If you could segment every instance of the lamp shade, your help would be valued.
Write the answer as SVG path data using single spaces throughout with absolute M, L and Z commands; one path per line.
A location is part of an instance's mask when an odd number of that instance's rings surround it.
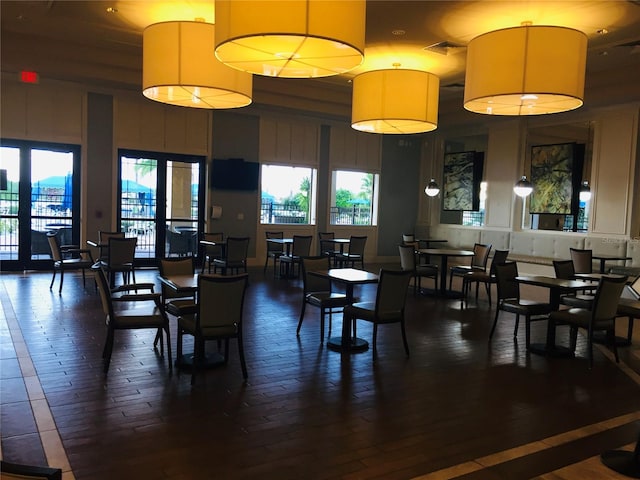
M 468 44 L 464 99 L 464 108 L 477 113 L 499 115 L 526 115 L 549 114 L 576 109 L 583 104 L 587 43 L 587 36 L 582 32 L 569 28 L 553 26 L 522 26 L 490 32 L 476 37 Z
M 517 196 L 524 198 L 531 194 L 533 190 L 533 186 L 527 179 L 527 178 L 524 174 L 519 181 L 518 181 L 514 187 L 514 191 Z
M 432 178 L 425 188 L 425 194 L 430 197 L 432 197 L 437 196 L 440 191 L 440 189 L 438 185 L 435 180 L 435 179 Z
M 238 1 L 234 0 L 215 0 L 216 28 L 215 53 L 218 59 L 230 67 L 259 75 L 288 78 L 307 78 L 331 76 L 346 72 L 360 65 L 364 57 L 365 27 L 365 0 L 275 0 L 271 1 L 257 0 Z
M 390 69 L 365 72 L 355 77 L 353 81 L 352 110 L 352 128 L 364 132 L 388 134 L 411 134 L 431 131 L 437 128 L 439 89 L 439 78 L 431 73 L 415 70 Z
M 143 38 L 143 95 L 152 100 L 174 105 L 201 108 L 234 108 L 246 106 L 251 103 L 252 85 L 252 75 L 227 67 L 214 57 L 213 47 L 215 32 L 215 25 L 209 23 L 176 21 L 159 23 L 148 26 L 144 31 Z

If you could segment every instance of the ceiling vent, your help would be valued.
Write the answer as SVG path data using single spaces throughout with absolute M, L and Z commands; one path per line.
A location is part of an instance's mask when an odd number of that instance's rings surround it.
M 458 53 L 464 49 L 465 47 L 462 45 L 446 41 L 445 41 L 433 44 L 424 48 L 425 51 L 428 51 L 442 55 L 446 55 Z

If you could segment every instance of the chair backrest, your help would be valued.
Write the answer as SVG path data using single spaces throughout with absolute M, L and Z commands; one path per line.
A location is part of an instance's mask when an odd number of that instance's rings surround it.
M 246 262 L 248 251 L 249 241 L 250 241 L 249 237 L 227 237 L 226 254 L 226 261 L 233 263 L 242 262 Z
M 318 232 L 319 241 L 320 247 L 320 252 L 323 253 L 327 252 L 328 254 L 332 254 L 335 250 L 335 243 L 331 240 L 335 239 L 335 232 Z
M 574 269 L 575 273 L 592 273 L 592 250 L 570 248 L 571 261 L 573 261 Z
M 508 255 L 510 250 L 495 250 L 490 269 L 491 276 L 495 276 L 495 266 L 507 262 Z
M 247 274 L 220 276 L 204 274 L 198 276 L 198 300 L 197 328 L 205 335 L 213 335 L 217 331 L 224 333 L 222 329 L 226 326 L 234 326 L 239 329 L 241 325 L 244 300 L 248 278 Z
M 62 261 L 62 255 L 58 241 L 57 234 L 52 232 L 47 234 L 47 239 L 50 249 L 52 258 L 55 262 Z
M 295 257 L 302 257 L 309 256 L 312 240 L 312 235 L 306 236 L 298 235 L 294 235 L 293 238 L 292 255 Z
M 367 239 L 367 236 L 351 236 L 349 246 L 349 255 L 364 255 L 364 252 Z
M 398 246 L 400 256 L 401 270 L 412 271 L 416 270 L 415 250 L 413 245 L 407 245 L 403 244 Z
M 493 245 L 489 244 L 488 245 L 476 243 L 473 248 L 474 256 L 473 254 L 471 265 L 476 268 L 486 269 L 486 266 L 488 259 L 492 246 Z
M 112 237 L 109 240 L 109 247 L 108 260 L 107 262 L 110 267 L 117 266 L 132 265 L 134 260 L 137 241 L 137 237 L 126 238 Z
M 19 464 L 7 462 L 3 460 L 0 463 L 0 470 L 2 479 L 11 480 L 11 479 L 34 480 L 62 480 L 62 469 L 57 468 Z
M 592 308 L 592 322 L 597 323 L 597 322 L 613 320 L 617 314 L 619 300 L 627 280 L 627 276 L 615 277 L 603 276 L 600 280 L 595 296 Z
M 561 279 L 572 279 L 575 273 L 573 261 L 571 260 L 553 260 L 553 265 L 556 278 Z
M 92 266 L 92 270 L 94 271 L 95 279 L 98 289 L 104 314 L 108 324 L 113 318 L 113 308 L 109 283 L 106 274 L 98 262 Z
M 194 274 L 195 270 L 194 258 L 190 256 L 191 257 L 167 258 L 159 260 L 159 272 L 161 276 L 182 275 L 190 275 Z M 161 285 L 163 299 L 166 300 L 172 298 L 180 298 L 188 296 L 181 293 L 177 293 L 174 289 L 170 288 L 163 283 Z
M 99 231 L 99 243 L 104 244 L 108 244 L 108 242 L 110 238 L 124 238 L 126 233 L 122 232 L 115 232 Z
M 403 243 L 413 243 L 416 241 L 415 238 L 415 234 L 411 233 L 405 234 L 404 232 L 402 235 L 402 239 Z
M 327 278 L 317 276 L 309 274 L 309 272 L 326 270 L 330 269 L 330 258 L 326 256 L 313 256 L 311 257 L 302 257 L 301 262 L 303 277 L 303 285 L 304 295 L 305 295 L 311 292 L 331 292 L 331 280 Z
M 273 243 L 267 241 L 267 252 L 273 252 L 282 253 L 284 250 L 284 245 L 280 243 Z M 266 231 L 265 234 L 266 239 L 284 239 L 284 231 Z
M 506 262 L 501 264 L 496 264 L 495 269 L 497 284 L 498 301 L 508 299 L 520 299 L 519 284 L 514 280 L 518 275 L 517 262 Z
M 211 246 L 210 244 L 205 247 L 205 255 L 212 257 L 221 258 L 223 254 L 223 249 L 222 245 Z M 224 236 L 223 232 L 207 232 L 203 234 L 203 240 L 207 241 L 216 242 L 221 242 L 224 240 Z
M 393 270 L 382 268 L 379 273 L 379 281 L 376 294 L 376 315 L 380 318 L 387 316 L 397 316 L 402 314 L 404 310 L 409 284 L 412 275 L 411 271 Z

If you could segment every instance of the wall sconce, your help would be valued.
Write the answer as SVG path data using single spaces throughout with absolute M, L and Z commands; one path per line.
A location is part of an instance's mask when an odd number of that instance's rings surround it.
M 440 188 L 434 178 L 431 178 L 430 182 L 429 182 L 425 188 L 425 194 L 430 197 L 434 197 L 438 195 L 440 191 Z
M 581 202 L 588 202 L 591 198 L 591 192 L 588 181 L 583 181 L 580 188 L 579 193 L 579 198 Z
M 360 65 L 364 58 L 366 5 L 365 0 L 336 1 L 310 0 L 266 1 L 262 0 L 215 0 L 216 30 L 215 55 L 221 62 L 236 69 L 259 75 L 286 78 L 310 78 L 331 76 L 344 73 Z
M 532 184 L 527 179 L 526 175 L 523 175 L 519 181 L 515 184 L 514 189 L 515 194 L 521 198 L 525 198 L 531 194 L 533 190 Z
M 471 40 L 468 45 L 465 79 L 464 108 L 475 113 L 499 115 L 532 115 L 556 113 L 575 109 L 583 105 L 587 44 L 587 36 L 581 31 L 559 26 L 533 26 L 524 22 L 522 26 L 503 29 L 483 34 Z
M 216 109 L 236 108 L 248 105 L 252 102 L 252 76 L 226 66 L 217 60 L 213 54 L 212 47 L 215 35 L 215 25 L 201 21 L 172 21 L 153 24 L 145 29 L 143 35 L 143 95 L 149 99 L 168 104 L 195 108 Z

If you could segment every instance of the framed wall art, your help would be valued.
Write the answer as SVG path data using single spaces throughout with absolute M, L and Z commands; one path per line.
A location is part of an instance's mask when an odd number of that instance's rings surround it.
M 465 152 L 449 153 L 444 155 L 443 176 L 443 210 L 448 211 L 478 211 L 480 203 L 479 193 L 480 191 L 480 184 L 482 177 L 484 156 L 483 152 L 469 151 Z
M 574 193 L 581 179 L 583 158 L 579 154 L 583 147 L 575 143 L 565 143 L 561 144 L 531 146 L 531 180 L 533 187 L 533 192 L 530 199 L 530 214 L 563 214 L 567 215 L 574 214 L 577 207 Z

